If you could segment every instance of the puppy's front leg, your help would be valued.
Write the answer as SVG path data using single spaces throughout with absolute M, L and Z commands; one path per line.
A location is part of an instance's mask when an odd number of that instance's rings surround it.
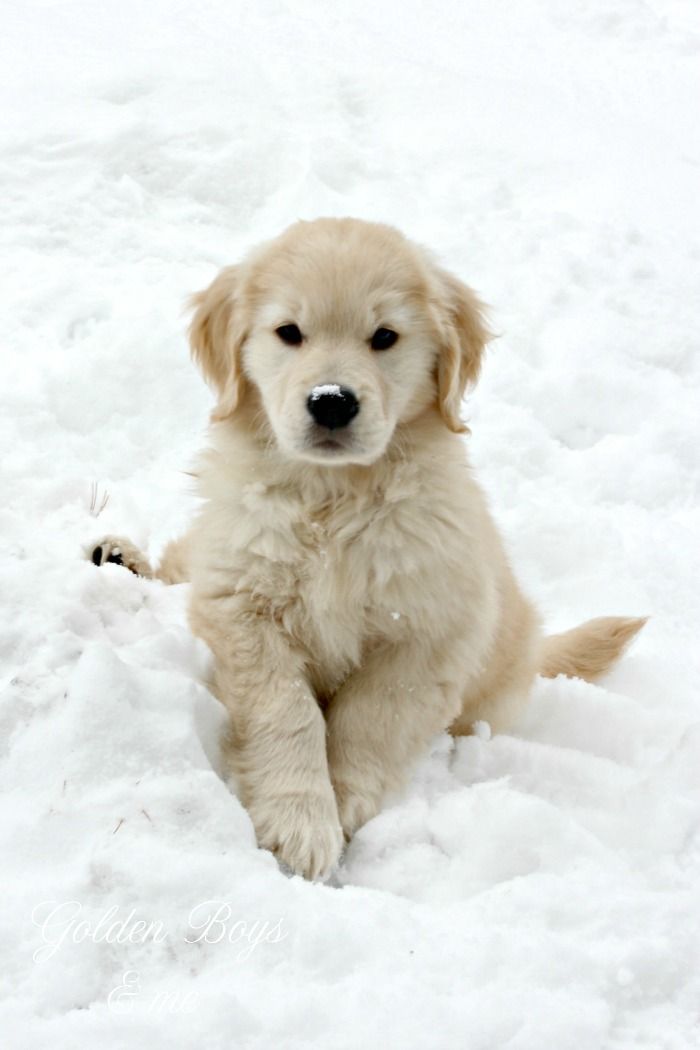
M 412 764 L 426 749 L 432 736 L 449 726 L 460 709 L 459 688 L 443 671 L 438 658 L 416 646 L 401 645 L 373 653 L 362 668 L 345 682 L 332 701 L 327 717 L 328 729 L 328 759 L 342 826 L 347 839 L 358 828 L 378 812 L 384 795 L 404 782 Z
M 301 660 L 277 626 L 245 605 L 245 600 L 235 597 L 193 602 L 191 617 L 194 630 L 207 641 L 216 658 L 214 685 L 216 693 L 232 715 L 228 754 L 239 779 L 241 799 L 252 819 L 260 846 L 272 850 L 291 870 L 312 879 L 326 874 L 338 859 L 343 842 L 335 798 L 329 776 L 326 752 L 326 728 L 323 715 L 304 675 Z

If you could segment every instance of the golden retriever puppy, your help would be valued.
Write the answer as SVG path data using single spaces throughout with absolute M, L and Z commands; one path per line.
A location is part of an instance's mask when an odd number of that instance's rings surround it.
M 208 289 L 196 296 L 190 336 L 194 356 L 218 395 L 209 442 L 196 474 L 204 506 L 188 535 L 168 548 L 157 575 L 169 582 L 191 579 L 190 619 L 193 631 L 207 642 L 215 658 L 214 690 L 232 716 L 227 752 L 261 846 L 272 849 L 291 870 L 312 878 L 324 876 L 338 860 L 345 838 L 378 812 L 387 791 L 399 787 L 436 732 L 468 733 L 476 720 L 486 720 L 496 732 L 509 725 L 522 708 L 535 674 L 594 677 L 606 670 L 645 621 L 608 617 L 543 640 L 536 614 L 518 587 L 480 488 L 471 474 L 459 413 L 466 387 L 476 380 L 489 331 L 474 293 L 393 228 L 347 218 L 297 223 L 237 265 L 224 269 Z M 143 574 L 151 571 L 139 551 L 109 536 L 91 551 L 96 564 L 115 559 Z

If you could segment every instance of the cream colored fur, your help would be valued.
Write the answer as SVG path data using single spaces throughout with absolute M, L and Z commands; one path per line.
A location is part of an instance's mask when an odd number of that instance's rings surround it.
M 607 618 L 543 640 L 536 614 L 518 588 L 487 506 L 469 467 L 459 412 L 466 385 L 476 379 L 488 333 L 478 301 L 470 290 L 392 228 L 347 219 L 297 224 L 236 267 L 227 268 L 196 300 L 191 335 L 194 355 L 218 393 L 209 442 L 197 472 L 204 505 L 189 534 L 167 549 L 157 574 L 169 583 L 191 578 L 190 620 L 193 630 L 207 642 L 215 656 L 214 690 L 232 715 L 226 753 L 262 846 L 273 850 L 288 867 L 311 878 L 325 875 L 338 860 L 344 839 L 378 812 L 387 791 L 399 787 L 433 735 L 445 729 L 467 734 L 476 720 L 487 720 L 496 732 L 510 724 L 524 705 L 535 673 L 591 676 L 604 672 L 645 621 Z M 362 409 L 332 449 L 319 445 L 305 404 L 310 388 L 332 382 L 354 389 Z M 127 567 L 149 572 L 136 548 L 108 536 L 103 549 L 120 548 Z M 393 348 L 374 352 L 368 343 L 377 327 L 389 327 L 400 335 Z M 301 346 L 284 345 L 275 328 L 294 323 L 305 336 Z

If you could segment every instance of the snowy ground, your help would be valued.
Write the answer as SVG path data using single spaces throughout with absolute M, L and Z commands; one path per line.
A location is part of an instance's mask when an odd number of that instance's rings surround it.
M 360 0 L 345 9 L 315 0 L 105 2 L 33 0 L 2 11 L 2 417 L 2 862 L 0 1043 L 9 1050 L 107 1048 L 386 1048 L 390 1050 L 594 1050 L 601 1047 L 682 1050 L 700 1045 L 700 761 L 698 532 L 700 264 L 699 183 L 700 10 L 694 0 L 452 0 L 444 6 Z M 203 439 L 210 396 L 187 359 L 182 301 L 249 246 L 295 218 L 346 213 L 393 222 L 432 248 L 491 303 L 501 333 L 470 406 L 472 453 L 525 585 L 554 629 L 603 612 L 653 615 L 632 653 L 600 687 L 567 681 L 539 682 L 527 715 L 511 734 L 492 739 L 437 740 L 406 792 L 357 835 L 332 886 L 282 876 L 271 855 L 257 850 L 248 816 L 222 783 L 216 746 L 223 714 L 201 683 L 208 655 L 186 630 L 184 587 L 170 589 L 80 560 L 80 545 L 104 531 L 124 531 L 156 554 L 193 508 L 185 471 Z M 91 482 L 111 496 L 99 519 L 90 512 Z

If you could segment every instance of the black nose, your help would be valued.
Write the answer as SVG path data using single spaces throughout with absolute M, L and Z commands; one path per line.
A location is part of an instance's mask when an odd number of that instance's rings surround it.
M 307 400 L 307 409 L 317 424 L 331 430 L 346 427 L 358 413 L 360 408 L 359 401 L 351 389 L 334 384 L 324 384 L 313 388 Z

